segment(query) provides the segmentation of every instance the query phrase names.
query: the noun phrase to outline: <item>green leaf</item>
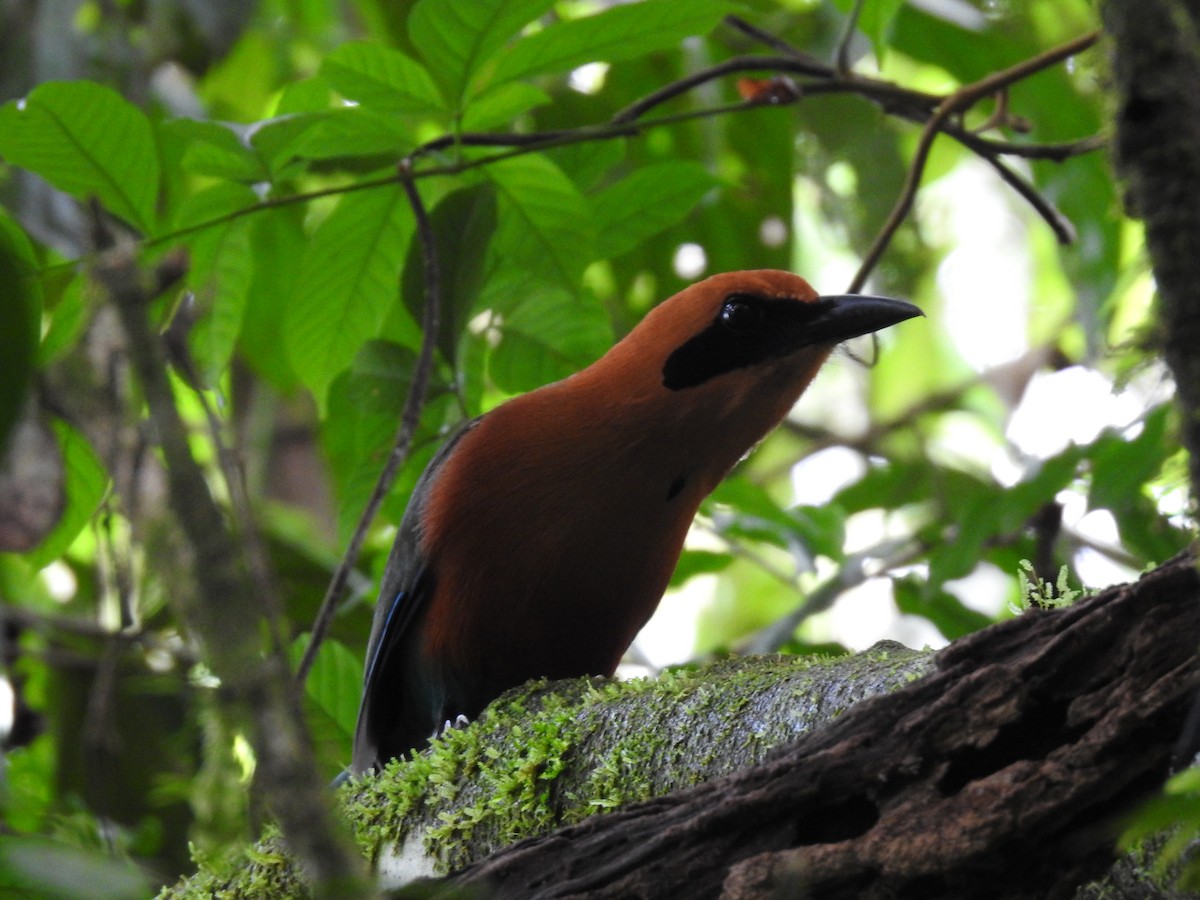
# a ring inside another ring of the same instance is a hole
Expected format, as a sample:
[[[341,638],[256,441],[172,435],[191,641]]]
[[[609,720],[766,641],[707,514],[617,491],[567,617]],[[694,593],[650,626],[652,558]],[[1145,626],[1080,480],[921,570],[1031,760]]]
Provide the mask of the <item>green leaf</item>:
[[[461,112],[472,80],[497,51],[525,25],[542,15],[554,5],[554,0],[420,0],[413,9],[408,22],[409,36],[442,86],[453,112]]]
[[[747,478],[736,474],[720,483],[707,502],[725,506],[737,514],[739,520],[726,526],[727,533],[768,541],[781,547],[795,549],[798,540],[804,549],[802,556],[822,555],[839,560],[843,554],[845,513],[837,504],[829,504],[821,508],[805,506],[788,509],[781,507],[764,488]]]
[[[932,584],[939,585],[945,581],[965,576],[976,567],[988,539],[1001,531],[1000,514],[1003,489],[990,482],[985,482],[967,473],[946,469],[935,472],[937,499],[942,502],[939,512],[946,522],[953,523],[953,530],[947,535],[942,524],[938,524],[938,542],[930,554],[928,579]],[[934,486],[927,484],[926,491]]]
[[[699,575],[712,574],[725,570],[733,562],[733,558],[730,554],[710,551],[690,550],[685,549],[681,554],[670,582],[671,588],[676,588],[682,585],[691,578]]]
[[[509,393],[525,392],[572,374],[593,362],[607,350],[612,342],[611,328],[602,308],[595,301],[580,303],[570,293],[552,288],[545,288],[525,296],[503,320],[500,341],[489,358],[489,371],[496,384]]]
[[[566,174],[580,189],[590,191],[603,182],[608,173],[618,165],[626,157],[627,145],[625,139],[612,139],[603,141],[590,141],[571,144],[548,150],[545,155]]]
[[[309,133],[317,129],[337,111],[324,111],[284,115],[257,123],[250,136],[250,143],[268,169],[273,180],[281,180],[290,174],[289,169],[300,155],[297,148],[302,146]]]
[[[612,63],[641,57],[660,50],[675,48],[686,37],[710,32],[732,6],[720,0],[646,0],[642,2],[615,6],[593,15],[554,24],[520,41],[501,58],[491,78],[492,83],[500,83],[549,72],[564,73],[586,63],[601,61]]]
[[[1002,493],[1001,501],[992,513],[1000,533],[1011,533],[1022,529],[1045,504],[1053,500],[1057,494],[1071,483],[1076,475],[1084,450],[1076,446],[1070,446],[1056,456],[1043,460],[1033,474]]]
[[[362,689],[363,665],[347,647],[335,640],[327,638],[321,644],[305,683],[305,708],[309,722],[320,743],[331,745],[322,756],[326,758],[349,760]],[[293,665],[297,665],[309,642],[310,636],[305,633],[294,641],[289,652]]]
[[[928,466],[898,462],[890,462],[885,464],[874,464],[862,478],[838,492],[832,502],[850,514],[871,508],[897,509],[907,505],[929,500],[932,492]]]
[[[328,113],[321,120],[297,135],[287,148],[294,157],[319,160],[343,158],[382,156],[398,158],[415,146],[413,129],[401,119],[363,108],[342,108]]]
[[[363,42],[349,42],[335,49],[322,64],[320,74],[344,97],[381,112],[425,114],[445,113],[445,103],[433,78],[423,65],[397,50],[378,44]]]
[[[293,303],[299,267],[297,261],[303,259],[306,243],[302,225],[305,210],[299,206],[285,206],[265,210],[252,216],[251,247],[254,260],[252,281],[242,326],[241,343],[243,357],[252,369],[279,391],[285,393],[293,391],[298,381],[289,359],[284,341],[280,339],[282,322],[286,320]]]
[[[23,407],[38,351],[42,305],[42,290],[32,246],[20,227],[6,215],[0,212],[0,461],[9,434],[19,418]]]
[[[148,895],[147,877],[130,861],[38,836],[21,836],[5,835],[0,838],[0,894],[11,897],[72,899],[86,897],[102,900],[140,900]]]
[[[64,422],[56,421],[54,427],[64,461],[66,506],[56,525],[41,544],[25,555],[32,565],[40,568],[61,557],[90,520],[103,500],[108,487],[109,477],[103,463],[83,435]]]
[[[610,258],[627,252],[637,247],[647,238],[674,225],[688,214],[704,194],[719,182],[700,164],[688,161],[658,163],[640,168],[627,177],[599,191],[590,198],[598,232],[597,255],[602,258]]]
[[[335,98],[328,81],[318,76],[290,82],[280,91],[274,111],[276,115],[284,115],[292,113],[305,113],[329,110],[341,105]]]
[[[486,250],[496,227],[496,200],[494,187],[486,181],[451,192],[441,199],[430,214],[430,224],[441,274],[439,346],[446,360],[454,362],[460,336],[480,294],[486,272]],[[424,256],[419,241],[412,241],[410,245],[401,280],[404,305],[411,321],[422,322],[425,303]]]
[[[390,452],[410,384],[415,355],[411,349],[388,342],[369,341],[355,357],[351,367],[340,373],[330,386],[326,415],[322,430],[324,448],[333,475],[337,505],[337,532],[340,542],[348,540],[373,490]]]
[[[257,155],[233,129],[221,123],[188,119],[176,119],[161,123],[160,128],[166,135],[181,139],[186,143],[180,163],[184,170],[199,175],[206,175],[231,181],[249,183],[267,180],[270,175]]]
[[[499,200],[499,228],[490,250],[491,269],[519,270],[525,276],[543,278],[572,293],[578,288],[584,267],[594,259],[595,228],[587,201],[574,185],[556,166],[543,156],[532,154],[488,166],[487,174],[496,186]]]
[[[336,374],[350,363],[364,342],[376,336],[390,307],[398,297],[400,268],[415,224],[402,188],[398,184],[346,194],[332,214],[316,230],[302,258],[294,300],[284,323],[284,338],[294,370],[324,408],[326,390]]]
[[[81,200],[97,199],[105,209],[147,234],[153,232],[159,183],[159,160],[153,129],[143,113],[111,89],[91,82],[48,82],[32,90],[25,99],[0,106],[0,154],[10,163],[39,174],[56,187]]]
[[[1089,508],[1104,508],[1121,511],[1134,504],[1141,493],[1143,486],[1161,469],[1166,457],[1172,450],[1165,438],[1170,405],[1164,403],[1146,417],[1139,435],[1131,440],[1120,434],[1104,434],[1094,442],[1090,452],[1092,467],[1092,475],[1089,493]]]
[[[339,374],[330,387],[327,414],[322,426],[322,440],[334,479],[337,502],[337,528],[340,543],[348,540],[388,459],[407,398],[416,355],[411,349],[381,340],[369,341],[356,356],[350,368]],[[459,421],[454,396],[433,390],[427,403],[409,458],[385,501],[381,515],[398,523],[404,509],[404,503],[418,478],[440,443],[442,423]]]
[[[190,266],[187,283],[192,292],[199,318],[189,337],[192,357],[206,386],[214,387],[228,365],[241,330],[254,270],[250,233],[253,224],[249,216],[229,220],[197,233],[190,242]],[[257,198],[253,191],[240,185],[224,184],[215,186],[190,199],[181,214],[181,225],[211,220],[226,213],[255,206]]]
[[[86,279],[82,273],[76,273],[63,288],[57,301],[49,311],[50,317],[49,325],[45,330],[38,353],[38,364],[44,366],[58,359],[74,346],[87,325],[90,314],[90,296],[85,289]]]
[[[463,114],[461,127],[463,131],[484,131],[509,124],[520,115],[536,107],[550,103],[550,97],[543,91],[533,85],[521,82],[510,82],[487,90],[471,100]]]

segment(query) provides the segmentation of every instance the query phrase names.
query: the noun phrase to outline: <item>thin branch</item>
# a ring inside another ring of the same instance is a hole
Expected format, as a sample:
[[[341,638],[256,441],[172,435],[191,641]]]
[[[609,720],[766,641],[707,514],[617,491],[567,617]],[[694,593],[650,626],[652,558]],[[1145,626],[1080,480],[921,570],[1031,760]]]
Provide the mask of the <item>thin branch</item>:
[[[950,122],[942,130],[969,149],[982,155],[991,154],[1057,162],[1062,162],[1070,158],[1095,151],[1107,145],[1107,138],[1103,135],[1094,135],[1075,141],[1040,144],[1021,143],[983,137]]]
[[[1053,231],[1060,244],[1066,245],[1074,242],[1077,236],[1074,226],[1068,218],[1058,210],[1056,206],[1021,175],[995,156],[985,153],[982,158],[994,168],[1004,182],[1011,186],[1042,218]]]
[[[946,122],[953,116],[963,113],[980,100],[1003,90],[1013,83],[1051,66],[1092,46],[1099,38],[1099,32],[1092,32],[961,88],[945,98],[925,124],[902,190],[887,220],[866,255],[848,289],[851,294],[859,292],[889,245],[892,238],[911,210],[934,141]]]
[[[817,60],[775,35],[759,28],[741,17],[734,15],[726,15],[723,23],[755,41],[779,53],[799,59],[811,60],[816,65],[820,65]]]
[[[12,604],[0,605],[0,624],[11,621],[22,629],[26,629],[51,638],[47,643],[53,645],[62,644],[57,636],[66,635],[99,643],[109,642],[116,633],[113,629],[91,619],[38,612]],[[121,638],[129,644],[169,656],[181,666],[191,666],[199,660],[187,642],[165,638],[156,631],[136,627],[120,631]],[[94,654],[82,658],[94,661]]]
[[[307,202],[329,196],[335,196],[390,185],[396,183],[396,176],[388,176],[347,185],[340,185],[263,200],[251,206],[240,209],[180,228],[143,241],[142,247],[153,247],[230,222],[248,215]]]
[[[835,64],[839,73],[848,73],[851,68],[849,56],[849,49],[854,37],[865,0],[855,0],[850,12],[846,17],[835,55]]]
[[[190,385],[203,410],[209,430],[209,435],[217,452],[217,459],[229,492],[230,505],[237,528],[239,538],[244,542],[247,567],[258,595],[267,610],[267,622],[274,649],[281,654],[285,649],[285,640],[280,624],[285,612],[277,581],[254,514],[247,487],[245,473],[240,454],[224,438],[222,424],[207,395],[198,382]]]
[[[433,232],[426,209],[416,188],[410,161],[406,159],[399,168],[399,177],[414,213],[418,238],[423,256],[425,299],[422,327],[423,338],[400,423],[391,452],[328,588],[312,627],[310,639],[296,673],[297,683],[303,684],[315,660],[317,652],[327,633],[338,601],[351,571],[356,564],[368,530],[399,472],[409,455],[413,438],[418,428],[431,377],[440,326],[441,278]]]
[[[810,58],[797,58],[793,56],[751,56],[734,57],[690,74],[657,90],[619,111],[610,120],[613,124],[627,123],[641,118],[646,112],[699,86],[730,74],[745,72],[780,72],[797,75],[804,75],[827,80],[837,78],[837,73],[825,64]],[[933,97],[934,103],[939,98]]]

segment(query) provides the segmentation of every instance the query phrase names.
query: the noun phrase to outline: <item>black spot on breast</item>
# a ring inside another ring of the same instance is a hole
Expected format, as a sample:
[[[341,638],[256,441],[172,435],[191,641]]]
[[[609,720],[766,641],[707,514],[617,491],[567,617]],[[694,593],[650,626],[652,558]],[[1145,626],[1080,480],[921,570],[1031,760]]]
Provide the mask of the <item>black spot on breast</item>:
[[[681,474],[674,479],[669,487],[666,498],[668,502],[674,499],[682,490],[685,486],[687,480],[685,475]]]

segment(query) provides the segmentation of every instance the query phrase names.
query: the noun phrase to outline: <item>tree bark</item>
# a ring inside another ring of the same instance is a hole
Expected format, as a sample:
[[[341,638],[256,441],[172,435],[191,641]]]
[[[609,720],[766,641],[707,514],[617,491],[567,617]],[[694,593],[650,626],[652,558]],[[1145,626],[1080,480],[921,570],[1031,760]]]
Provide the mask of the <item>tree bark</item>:
[[[1113,43],[1112,66],[1116,90],[1115,143],[1117,170],[1126,181],[1126,204],[1131,215],[1143,219],[1157,290],[1157,340],[1174,377],[1182,419],[1181,438],[1188,452],[1193,504],[1200,496],[1200,297],[1200,167],[1200,35],[1200,5],[1182,0],[1107,0],[1100,6],[1104,23]]]
[[[802,737],[764,764],[512,846],[448,878],[447,891],[486,884],[498,898],[667,897],[719,897],[732,900],[796,895],[812,898],[1010,898],[1067,896],[1111,862],[1118,818],[1165,780],[1174,743],[1200,682],[1200,582],[1192,559],[1182,559],[1126,585],[1057,611],[1033,612],[962,639],[936,655],[937,671],[899,692],[866,700],[826,727]]]

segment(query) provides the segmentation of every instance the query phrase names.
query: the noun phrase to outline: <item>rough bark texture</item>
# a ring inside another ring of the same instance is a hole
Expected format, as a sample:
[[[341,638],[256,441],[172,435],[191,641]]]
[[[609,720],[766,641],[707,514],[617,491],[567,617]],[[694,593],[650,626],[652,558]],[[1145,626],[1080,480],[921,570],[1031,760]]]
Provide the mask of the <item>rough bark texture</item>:
[[[1158,336],[1176,384],[1183,424],[1182,436],[1189,453],[1193,501],[1200,496],[1200,290],[1200,123],[1200,42],[1197,31],[1200,3],[1177,0],[1107,0],[1101,8],[1105,26],[1112,39],[1112,61],[1117,100],[1115,145],[1118,170],[1126,181],[1126,201],[1132,215],[1143,218],[1158,293]]]
[[[937,672],[896,693],[864,701],[828,726],[798,740],[765,764],[510,847],[454,876],[447,888],[488,884],[498,897],[672,897],[685,885],[688,897],[757,898],[794,895],[819,898],[1009,898],[1066,896],[1109,863],[1116,818],[1163,781],[1184,715],[1200,683],[1200,582],[1192,560],[1183,560],[1067,609],[1029,614],[962,639],[937,655]]]

